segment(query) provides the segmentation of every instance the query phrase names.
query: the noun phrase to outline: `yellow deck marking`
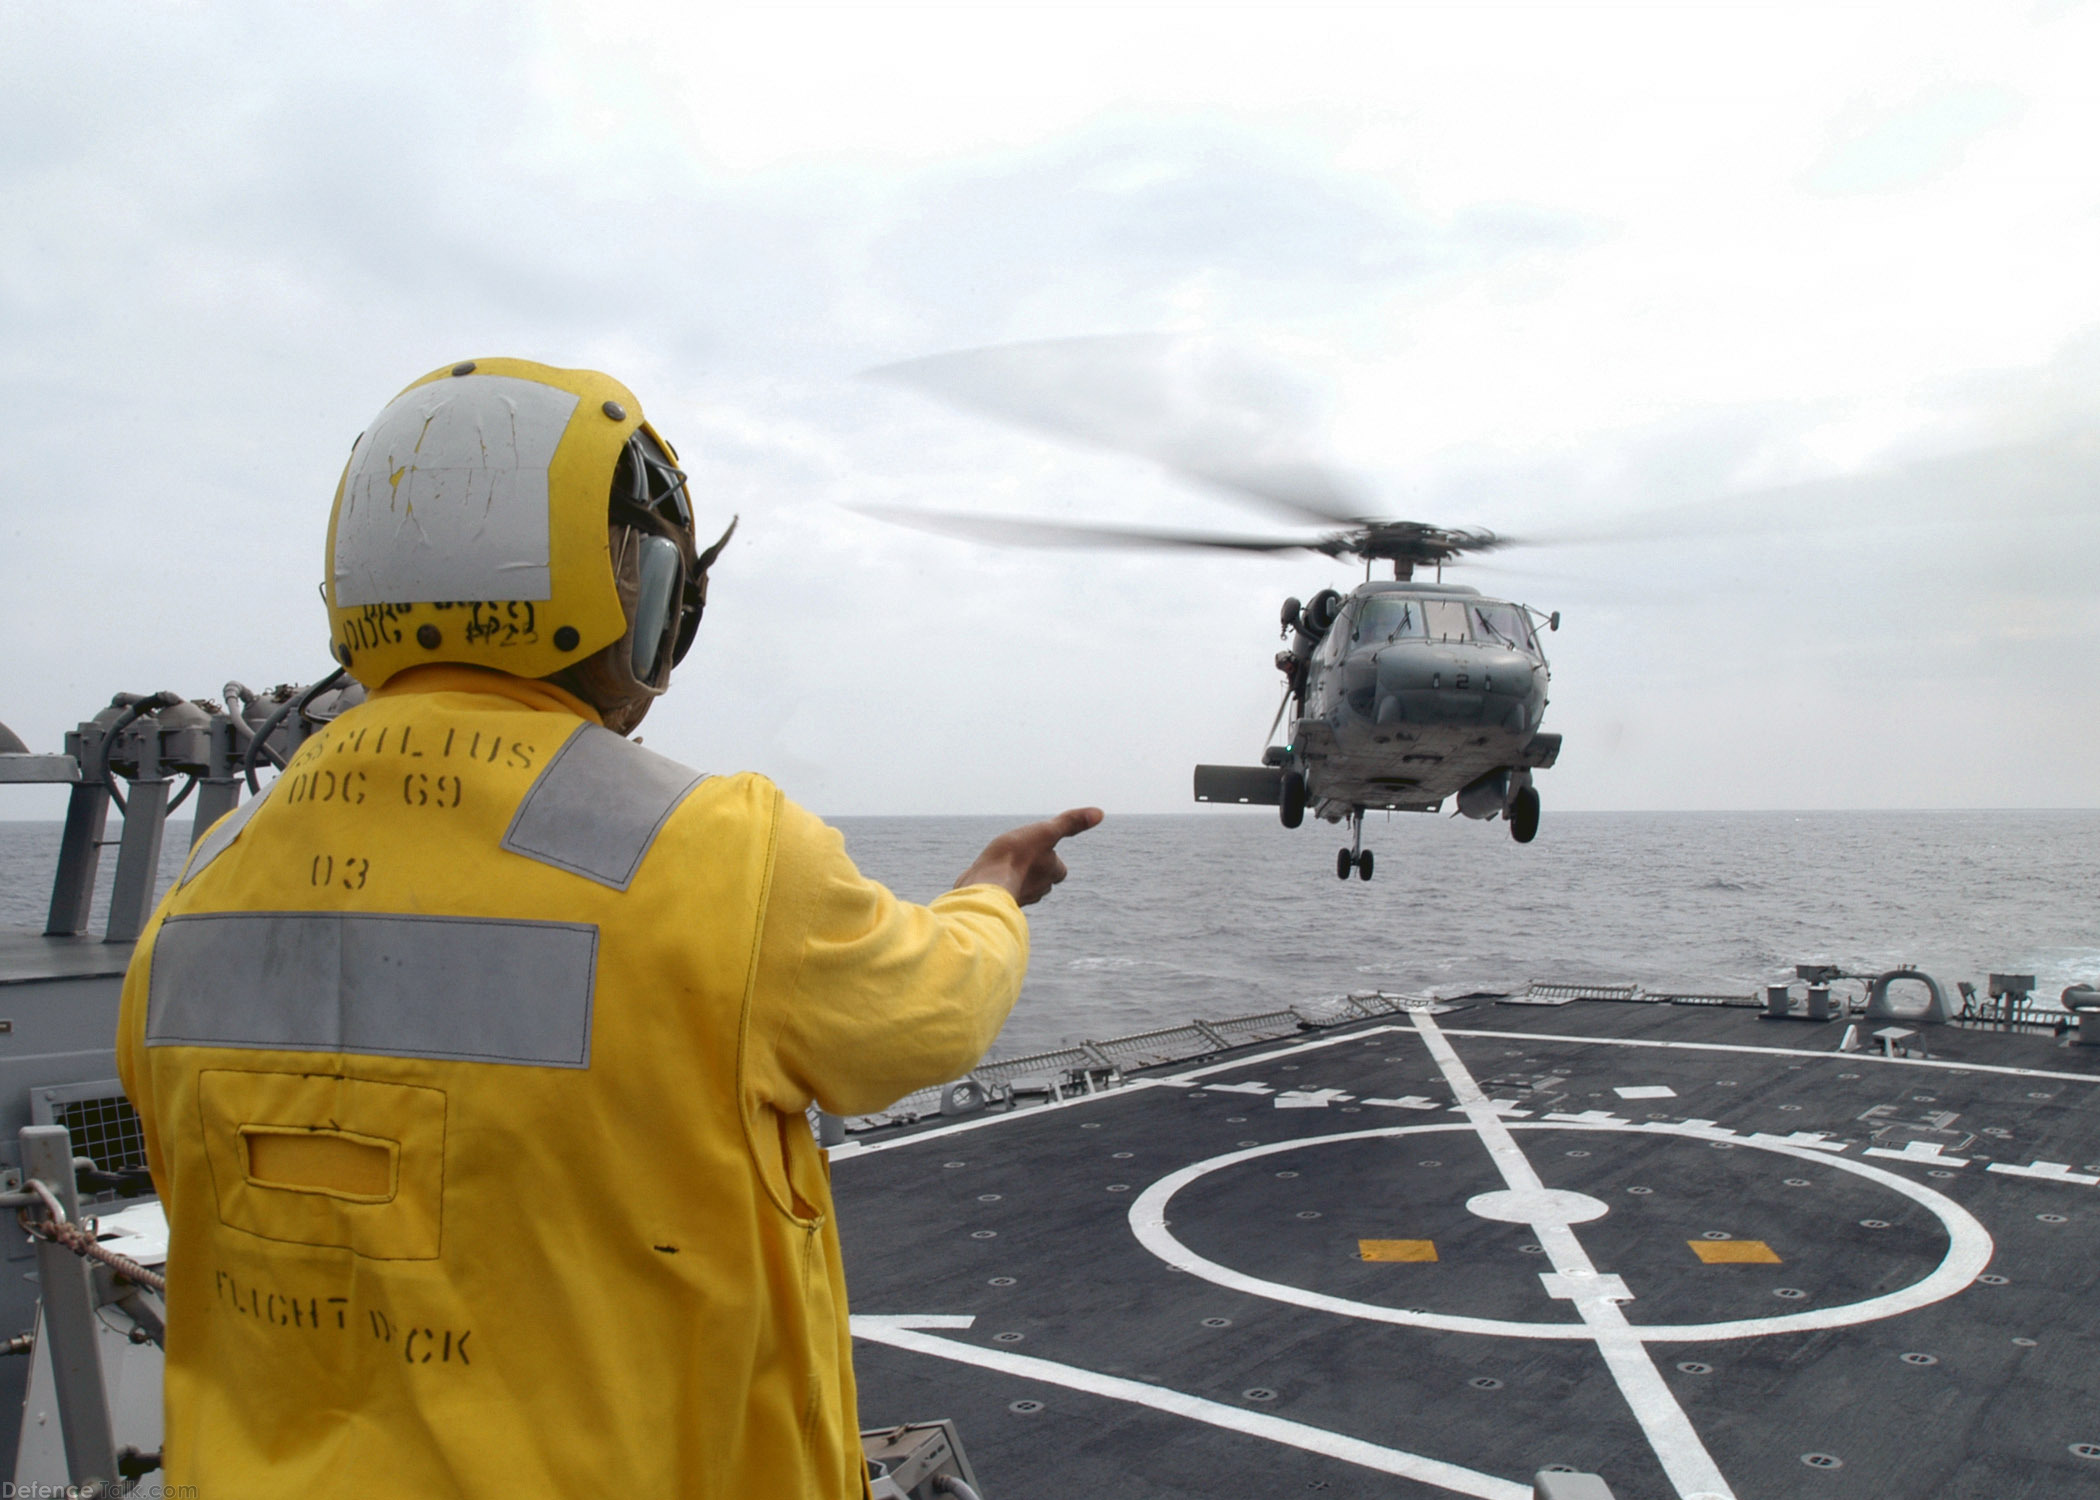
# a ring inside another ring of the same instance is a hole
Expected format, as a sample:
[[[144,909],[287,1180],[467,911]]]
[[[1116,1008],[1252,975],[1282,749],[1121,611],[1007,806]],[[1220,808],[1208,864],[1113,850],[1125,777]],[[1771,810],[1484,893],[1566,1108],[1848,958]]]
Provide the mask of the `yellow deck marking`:
[[[1695,1240],[1686,1242],[1704,1264],[1742,1263],[1779,1264],[1783,1261],[1765,1242],[1754,1240]]]
[[[1412,1239],[1359,1239],[1361,1260],[1375,1262],[1434,1262],[1439,1259],[1433,1241]]]

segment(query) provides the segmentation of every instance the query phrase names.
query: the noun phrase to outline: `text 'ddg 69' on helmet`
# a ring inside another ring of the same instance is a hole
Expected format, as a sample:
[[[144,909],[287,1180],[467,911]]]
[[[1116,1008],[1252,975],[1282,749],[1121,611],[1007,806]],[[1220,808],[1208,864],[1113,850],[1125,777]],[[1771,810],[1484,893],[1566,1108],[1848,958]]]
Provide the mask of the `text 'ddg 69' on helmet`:
[[[693,635],[705,597],[705,569],[720,545],[699,557],[685,479],[669,446],[648,427],[631,392],[604,374],[508,359],[483,359],[440,369],[413,383],[390,403],[355,443],[336,496],[328,534],[327,596],[334,654],[361,683],[375,688],[407,667],[438,662],[480,665],[527,678],[550,677],[598,657],[621,658],[615,676],[644,696],[660,692]]]

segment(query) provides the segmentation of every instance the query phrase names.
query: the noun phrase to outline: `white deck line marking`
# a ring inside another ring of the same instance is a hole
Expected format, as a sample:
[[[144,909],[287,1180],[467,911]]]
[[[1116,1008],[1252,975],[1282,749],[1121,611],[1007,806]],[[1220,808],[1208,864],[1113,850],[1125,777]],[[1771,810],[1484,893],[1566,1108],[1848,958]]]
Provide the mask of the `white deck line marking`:
[[[1276,1050],[1224,1061],[1176,1073],[1159,1080],[1177,1082],[1190,1081],[1215,1074],[1253,1066],[1302,1053],[1385,1034],[1410,1034],[1407,1028],[1391,1024],[1383,1024],[1358,1030],[1352,1029],[1340,1035],[1332,1035],[1294,1043]]]
[[[1035,1357],[984,1348],[916,1331],[935,1320],[930,1317],[869,1317],[854,1314],[849,1322],[854,1337],[1115,1400],[1120,1400],[1484,1500],[1531,1500],[1533,1488],[1422,1455],[1390,1448],[1317,1427],[1235,1407],[1160,1387]]]
[[[1624,1290],[1617,1277],[1602,1278],[1580,1243],[1570,1222],[1547,1214],[1532,1223],[1532,1232],[1561,1279],[1555,1294],[1565,1293],[1596,1342],[1598,1350],[1681,1500],[1734,1500],[1734,1493],[1656,1367],[1639,1333],[1632,1328],[1614,1294]],[[1545,1193],[1545,1186],[1517,1144],[1509,1125],[1479,1087],[1432,1016],[1418,1012],[1410,1018],[1512,1193]]]
[[[1867,1063],[1879,1066],[1938,1068],[1961,1072],[1989,1073],[2100,1084],[2100,1073],[2076,1073],[1985,1064],[1944,1059],[1885,1057],[1873,1054],[1715,1043],[1700,1043],[1631,1038],[1614,1038],[1487,1029],[1446,1029],[1444,1035],[1505,1040],[1526,1040],[1646,1048],[1725,1052],[1741,1054],[1811,1058],[1857,1065]]]

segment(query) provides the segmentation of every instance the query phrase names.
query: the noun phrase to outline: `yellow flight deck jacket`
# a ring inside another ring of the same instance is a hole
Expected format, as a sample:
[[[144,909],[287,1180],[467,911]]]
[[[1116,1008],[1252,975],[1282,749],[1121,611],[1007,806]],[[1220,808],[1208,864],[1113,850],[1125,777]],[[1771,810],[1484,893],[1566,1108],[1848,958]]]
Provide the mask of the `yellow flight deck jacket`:
[[[705,778],[603,729],[580,701],[548,686],[466,667],[426,667],[406,673],[302,745],[273,787],[213,827],[139,943],[124,988],[117,1056],[170,1224],[164,1481],[208,1499],[408,1496],[846,1497],[864,1495],[840,1252],[824,1160],[803,1115],[812,1099],[835,1113],[869,1112],[975,1065],[1019,994],[1027,925],[1005,889],[980,884],[913,906],[857,874],[837,835],[757,775]]]

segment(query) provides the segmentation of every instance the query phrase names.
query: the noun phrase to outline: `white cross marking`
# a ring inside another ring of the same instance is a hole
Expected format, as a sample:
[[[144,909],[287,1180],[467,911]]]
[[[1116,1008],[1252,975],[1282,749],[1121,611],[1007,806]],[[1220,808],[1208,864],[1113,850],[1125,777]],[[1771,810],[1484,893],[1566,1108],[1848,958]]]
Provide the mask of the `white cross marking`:
[[[1784,1136],[1761,1132],[1754,1133],[1748,1138],[1752,1144],[1788,1144],[1826,1152],[1842,1152],[1848,1148],[1849,1142],[1830,1140],[1827,1132],[1796,1131]]]
[[[2070,1172],[2068,1164],[2038,1160],[2027,1166],[2016,1166],[1993,1162],[1986,1170],[1993,1172],[2022,1177],[2073,1183],[2090,1186],[2100,1184],[2100,1177]]]
[[[1943,1155],[1941,1143],[1916,1140],[1907,1141],[1901,1150],[1882,1147],[1868,1147],[1863,1154],[1868,1156],[1924,1162],[1935,1165],[1945,1165],[1959,1167],[1968,1165],[1968,1159]]]

